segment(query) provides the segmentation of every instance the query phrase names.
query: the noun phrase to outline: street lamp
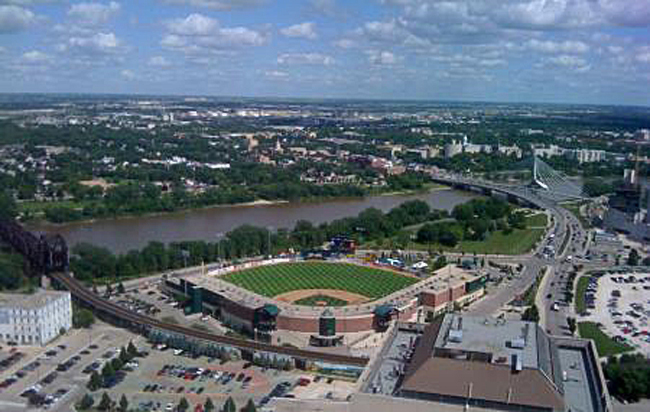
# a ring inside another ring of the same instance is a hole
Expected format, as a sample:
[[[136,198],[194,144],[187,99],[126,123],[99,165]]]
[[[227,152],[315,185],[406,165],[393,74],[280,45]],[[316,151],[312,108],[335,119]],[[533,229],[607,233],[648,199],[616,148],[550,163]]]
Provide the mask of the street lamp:
[[[272,256],[271,240],[271,233],[274,229],[274,227],[272,226],[268,226],[266,227],[267,231],[267,247],[268,245],[267,254],[270,256]]]
[[[220,263],[222,258],[221,255],[221,239],[224,237],[224,233],[220,232],[217,232],[215,236],[216,237],[217,247],[217,258]]]

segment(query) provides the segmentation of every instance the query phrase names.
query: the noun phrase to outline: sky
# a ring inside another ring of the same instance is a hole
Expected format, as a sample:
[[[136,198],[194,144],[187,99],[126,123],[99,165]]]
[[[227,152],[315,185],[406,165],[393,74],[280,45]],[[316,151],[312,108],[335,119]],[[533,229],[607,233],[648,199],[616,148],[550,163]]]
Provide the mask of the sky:
[[[0,0],[0,92],[54,92],[166,94],[190,95],[449,100],[615,104],[650,106],[650,0],[135,0],[84,2],[60,0]]]

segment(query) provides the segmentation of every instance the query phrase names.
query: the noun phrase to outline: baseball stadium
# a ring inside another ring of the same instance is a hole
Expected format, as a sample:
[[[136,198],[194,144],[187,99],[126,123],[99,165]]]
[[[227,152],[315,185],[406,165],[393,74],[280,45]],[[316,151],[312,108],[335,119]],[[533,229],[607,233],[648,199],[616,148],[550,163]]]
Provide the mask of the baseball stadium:
[[[199,274],[167,279],[164,286],[166,292],[183,296],[191,313],[202,313],[211,315],[222,321],[224,325],[259,340],[280,343],[284,332],[291,332],[291,337],[302,336],[299,345],[334,346],[345,344],[365,334],[385,331],[392,319],[410,320],[420,316],[430,317],[449,310],[456,304],[466,304],[482,296],[486,279],[477,272],[450,265],[425,278],[389,265],[378,265],[351,259],[311,261],[283,258],[251,262],[217,269]]]

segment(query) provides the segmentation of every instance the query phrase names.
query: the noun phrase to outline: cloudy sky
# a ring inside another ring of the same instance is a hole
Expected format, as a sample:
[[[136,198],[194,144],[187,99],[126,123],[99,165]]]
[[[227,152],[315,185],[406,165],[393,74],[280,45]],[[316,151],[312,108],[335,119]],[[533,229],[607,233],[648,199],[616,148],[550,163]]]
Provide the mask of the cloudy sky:
[[[0,0],[0,92],[89,92],[263,96],[479,100],[650,105],[650,0],[146,0],[82,2],[61,0]]]

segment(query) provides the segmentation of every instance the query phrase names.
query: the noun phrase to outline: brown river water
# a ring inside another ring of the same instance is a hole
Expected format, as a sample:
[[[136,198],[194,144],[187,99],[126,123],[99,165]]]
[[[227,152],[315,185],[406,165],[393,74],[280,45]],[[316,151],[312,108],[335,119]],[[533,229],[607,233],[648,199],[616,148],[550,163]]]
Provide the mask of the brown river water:
[[[456,205],[477,197],[473,194],[449,189],[442,189],[423,193],[374,196],[361,198],[326,200],[318,202],[300,202],[246,206],[223,206],[165,214],[68,223],[59,225],[44,223],[34,224],[28,227],[32,230],[61,234],[67,241],[70,247],[79,242],[86,242],[105,247],[115,253],[124,253],[132,249],[142,248],[150,241],[159,241],[165,243],[186,240],[196,240],[215,241],[219,236],[243,224],[265,227],[275,230],[279,228],[292,228],[298,220],[308,220],[315,224],[356,215],[366,208],[373,207],[386,211],[408,200],[419,199],[427,201],[432,208],[450,210]]]

